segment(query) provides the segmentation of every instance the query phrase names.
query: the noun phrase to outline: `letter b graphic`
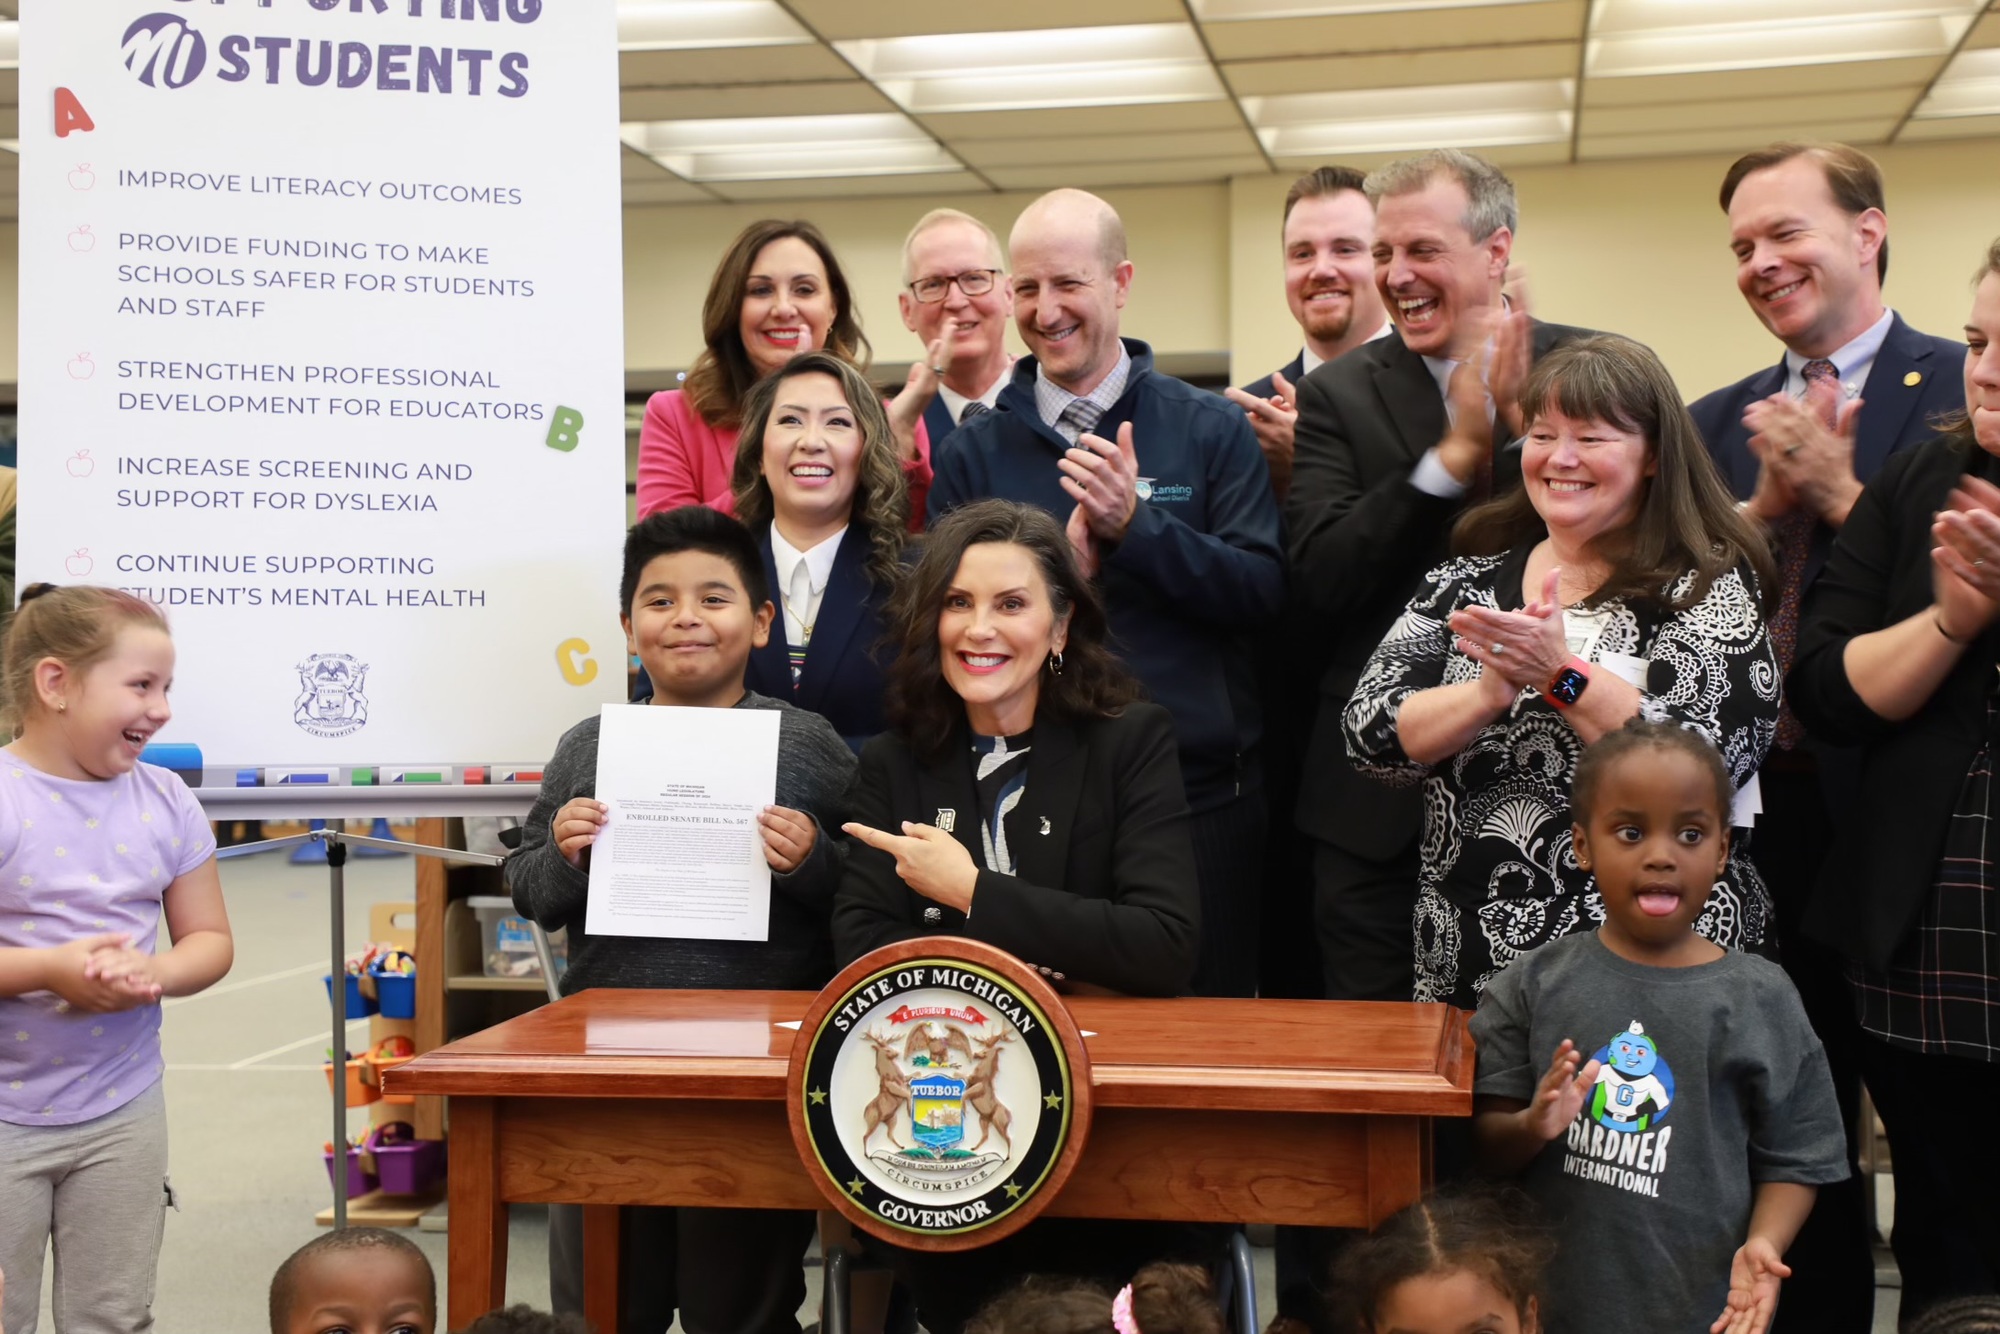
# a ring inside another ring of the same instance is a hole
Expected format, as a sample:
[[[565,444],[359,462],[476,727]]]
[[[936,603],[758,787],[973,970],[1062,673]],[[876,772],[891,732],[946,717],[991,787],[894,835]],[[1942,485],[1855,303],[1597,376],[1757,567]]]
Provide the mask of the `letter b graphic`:
[[[545,442],[549,448],[564,452],[570,452],[577,448],[584,421],[582,414],[574,409],[559,406],[552,410],[551,425]]]

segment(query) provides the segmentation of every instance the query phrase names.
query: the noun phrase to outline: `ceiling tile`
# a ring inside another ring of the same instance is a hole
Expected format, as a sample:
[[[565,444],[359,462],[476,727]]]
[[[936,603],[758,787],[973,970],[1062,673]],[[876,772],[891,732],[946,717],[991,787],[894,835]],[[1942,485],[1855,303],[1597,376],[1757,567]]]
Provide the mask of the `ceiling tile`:
[[[2000,46],[2000,12],[1989,12],[1975,23],[1964,44],[1963,49],[1982,49]]]
[[[981,139],[1047,138],[1051,140],[1069,136],[1209,130],[1243,125],[1242,117],[1230,102],[1217,102],[931,114],[916,119],[933,134],[953,144]]]
[[[2000,136],[2000,115],[1956,117],[1910,121],[1896,138],[1898,143],[1937,140]]]
[[[1583,98],[1584,107],[1679,104],[1715,99],[1740,99],[1921,86],[1935,75],[1943,63],[1936,57],[1915,58],[1688,74],[1585,79]]]
[[[626,182],[678,179],[657,161],[627,145],[620,145],[621,178]]]
[[[667,205],[716,202],[717,194],[659,172],[653,180],[643,182],[628,180],[623,187],[622,195],[624,206]]]
[[[1174,134],[1042,137],[1007,140],[980,140],[954,145],[971,165],[982,170],[1029,166],[1036,164],[1098,163],[1128,158],[1136,162],[1240,155],[1257,157],[1257,144],[1248,130],[1240,125],[1232,129]]]
[[[630,51],[620,53],[620,82],[622,88],[653,87],[688,87],[849,79],[855,77],[850,67],[828,47],[811,46],[735,48],[686,51]]]
[[[1225,180],[1232,176],[1264,173],[1267,169],[1261,156],[1246,154],[1192,159],[1170,159],[1154,161],[1119,160],[1092,164],[1029,165],[988,169],[985,174],[1000,188],[1014,190],[1043,190],[1066,187],[1096,190],[1125,186],[1182,184]]]
[[[1149,22],[1184,22],[1189,15],[1179,0],[1090,0],[1087,5],[1071,0],[1011,0],[1007,5],[991,6],[939,4],[934,0],[788,0],[790,10],[827,40],[900,36],[923,33],[974,32]]]
[[[1724,128],[1687,131],[1671,130],[1654,134],[1610,135],[1583,135],[1578,143],[1579,160],[1742,151],[1782,139],[1827,139],[1862,146],[1884,142],[1899,118],[1892,117],[1861,121],[1832,120],[1750,128]]]
[[[1674,107],[1671,114],[1673,132],[1693,132],[1735,128],[1746,132],[1760,131],[1765,127],[1784,127],[1877,117],[1893,121],[1909,109],[1921,89],[1911,88],[1800,97],[1778,97],[1724,101],[1697,101]],[[1607,107],[1587,109],[1582,122],[1582,134],[1587,137],[1619,135],[1649,135],[1659,132],[1663,117],[1659,107]]]
[[[1560,164],[1569,161],[1569,146],[1567,142],[1483,147],[1477,150],[1479,156],[1503,168]],[[1367,171],[1387,164],[1404,155],[1397,153],[1342,154],[1340,164]],[[1307,172],[1327,163],[1326,156],[1280,157],[1275,158],[1280,173]]]
[[[1491,46],[1579,39],[1584,28],[1586,0],[1539,0],[1533,3],[1353,15],[1337,17],[1202,24],[1217,60],[1390,51],[1419,51],[1468,46]],[[1496,54],[1495,77],[1507,77],[1504,54]]]
[[[1445,51],[1403,52],[1238,62],[1222,66],[1226,81],[1238,96],[1280,95],[1341,89],[1382,88],[1573,77],[1578,65],[1580,43],[1572,41],[1527,44],[1508,48],[1469,48]]]
[[[743,85],[724,88],[661,88],[627,89],[620,96],[620,117],[624,122],[771,115],[800,115],[883,112],[895,110],[893,103],[870,84],[858,79],[843,81]]]
[[[717,183],[711,187],[718,196],[731,201],[752,201],[774,199],[804,199],[939,195],[957,192],[986,192],[986,187],[977,176],[962,171],[918,176],[842,177]]]
[[[1882,58],[1945,55],[1953,49],[1983,4],[1973,0],[1816,0],[1599,0],[1593,11],[1585,72],[1591,76],[1626,76],[1833,63]]]

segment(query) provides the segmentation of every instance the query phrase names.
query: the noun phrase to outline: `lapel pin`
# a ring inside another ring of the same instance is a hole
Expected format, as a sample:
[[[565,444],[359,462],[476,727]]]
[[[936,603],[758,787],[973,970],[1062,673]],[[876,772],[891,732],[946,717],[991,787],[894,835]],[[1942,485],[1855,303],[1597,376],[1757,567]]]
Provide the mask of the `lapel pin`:
[[[1913,370],[1907,373],[1904,377],[1903,382],[1905,386],[1913,387],[1919,384],[1922,379],[1921,373]]]
[[[926,924],[934,925],[942,922],[942,913],[940,908],[933,906],[924,909],[923,919]]]
[[[1040,817],[1040,824],[1039,833],[1045,836],[1051,834],[1051,823],[1050,818],[1045,815]]]
[[[938,808],[935,823],[936,827],[941,831],[947,833],[954,833],[956,811],[952,808]]]

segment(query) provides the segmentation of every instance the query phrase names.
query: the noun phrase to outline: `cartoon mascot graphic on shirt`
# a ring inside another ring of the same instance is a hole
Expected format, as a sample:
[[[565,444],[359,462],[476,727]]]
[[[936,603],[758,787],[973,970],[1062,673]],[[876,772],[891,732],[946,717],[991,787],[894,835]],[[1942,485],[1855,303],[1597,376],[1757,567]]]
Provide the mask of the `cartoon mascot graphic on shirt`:
[[[1668,1064],[1661,1058],[1654,1040],[1646,1034],[1641,1023],[1635,1019],[1626,1031],[1616,1035],[1593,1057],[1601,1064],[1590,1104],[1590,1117],[1607,1129],[1625,1134],[1648,1131],[1664,1116],[1674,1100],[1674,1077]]]

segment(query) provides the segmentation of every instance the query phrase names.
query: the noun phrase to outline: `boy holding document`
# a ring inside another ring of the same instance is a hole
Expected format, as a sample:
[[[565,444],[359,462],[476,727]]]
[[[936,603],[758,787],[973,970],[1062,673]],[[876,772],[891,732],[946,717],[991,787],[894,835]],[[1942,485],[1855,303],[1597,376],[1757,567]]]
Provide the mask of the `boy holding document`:
[[[755,542],[738,521],[704,507],[688,507],[650,516],[631,529],[624,550],[620,620],[656,691],[643,705],[779,711],[776,801],[757,815],[763,853],[771,872],[768,930],[763,940],[594,935],[585,932],[591,848],[611,811],[596,799],[600,716],[586,718],[561,737],[505,875],[516,908],[546,928],[569,928],[569,964],[560,984],[565,995],[594,987],[818,990],[832,975],[829,908],[841,871],[841,855],[824,831],[839,826],[838,803],[854,774],[855,756],[821,716],[746,690],[743,677],[750,652],[766,641],[774,614]],[[681,1312],[682,1327],[708,1334],[797,1334],[795,1315],[805,1296],[801,1259],[814,1231],[814,1214],[788,1211],[627,1207],[621,1219],[621,1332],[658,1334]],[[557,1311],[581,1311],[581,1210],[574,1205],[551,1208],[551,1292]],[[699,769],[705,757],[662,754],[662,769]]]

